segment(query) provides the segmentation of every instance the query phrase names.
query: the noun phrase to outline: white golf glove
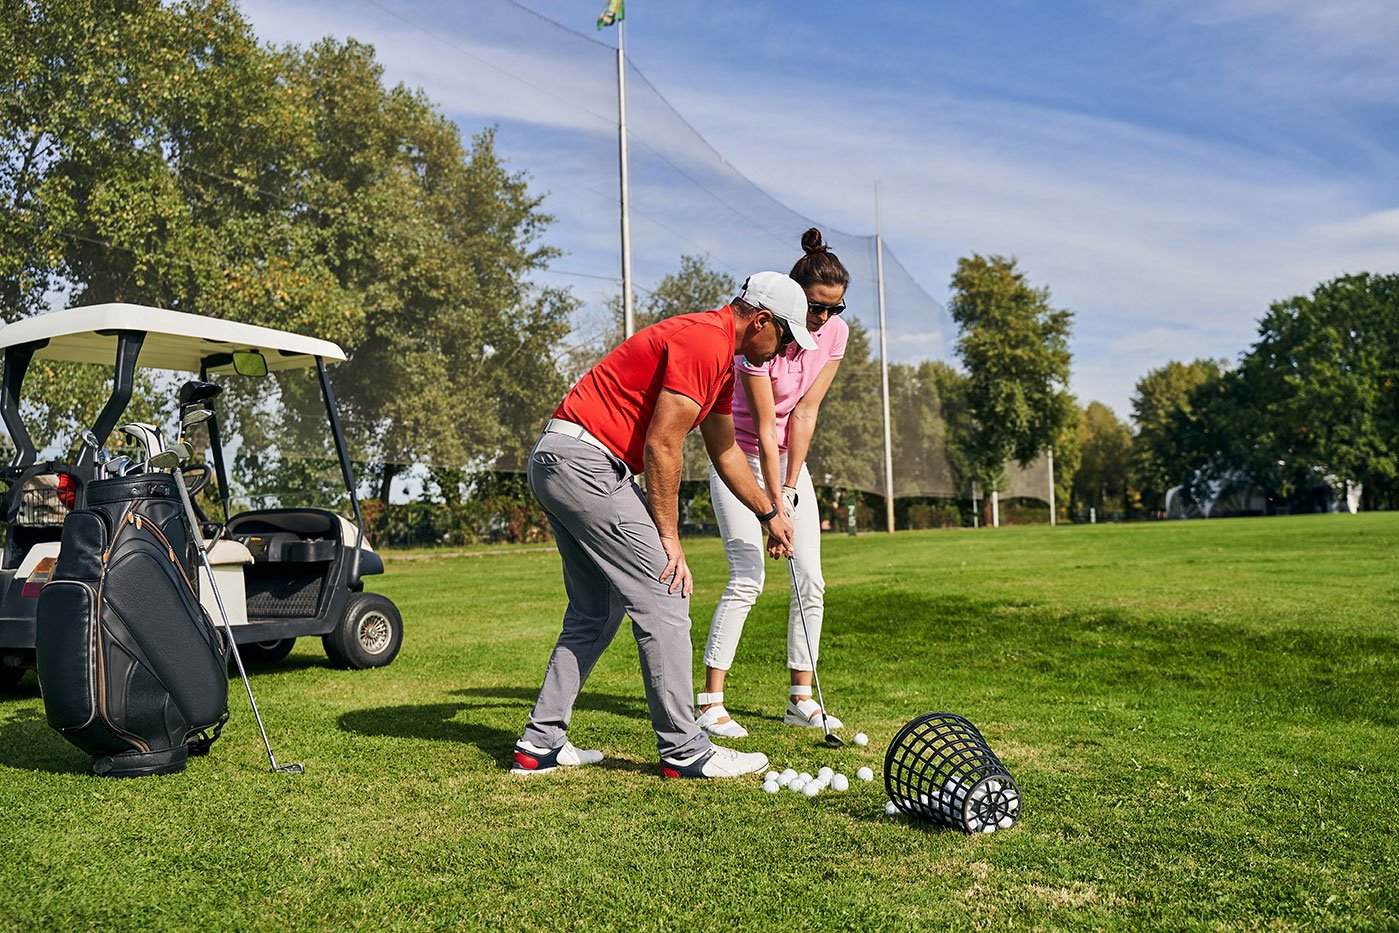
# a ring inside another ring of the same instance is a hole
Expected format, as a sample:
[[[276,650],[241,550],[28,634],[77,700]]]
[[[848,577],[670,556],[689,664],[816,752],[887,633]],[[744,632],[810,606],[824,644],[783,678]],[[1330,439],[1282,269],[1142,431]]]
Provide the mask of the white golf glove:
[[[793,515],[798,501],[798,495],[796,487],[785,484],[782,488],[782,493],[785,509],[788,515]]]

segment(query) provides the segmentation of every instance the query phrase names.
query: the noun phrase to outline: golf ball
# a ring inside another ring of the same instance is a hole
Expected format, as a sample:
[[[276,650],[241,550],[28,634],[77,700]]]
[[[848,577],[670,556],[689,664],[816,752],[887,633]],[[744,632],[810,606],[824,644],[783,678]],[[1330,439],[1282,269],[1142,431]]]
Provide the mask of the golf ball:
[[[847,790],[849,786],[849,781],[845,774],[835,774],[831,780],[831,788],[838,792],[843,792]]]
[[[769,771],[764,776],[764,783],[771,782],[775,782],[778,780],[779,776],[778,772],[774,771]]]
[[[804,783],[809,782],[813,779],[813,775],[806,772],[802,772],[796,777]]]
[[[762,786],[762,790],[766,793],[772,794],[776,793],[780,790],[780,786],[774,781],[770,782],[765,782]]]
[[[853,739],[854,743],[858,746],[866,746],[869,742],[868,736],[862,732],[856,733]]]
[[[886,815],[896,815],[899,811],[897,805],[892,801],[886,802],[884,811]]]
[[[1004,816],[999,820],[997,825],[1002,829],[1009,828],[1013,825],[1014,821],[1013,817],[1009,816]]]
[[[784,778],[789,782],[797,776],[797,772],[791,768],[786,768],[778,777]]]
[[[779,786],[786,787],[795,779],[795,773],[784,772],[778,776],[777,782]]]
[[[873,771],[868,767],[860,767],[856,773],[856,777],[861,780],[868,782],[873,780]]]
[[[829,778],[834,774],[833,768],[822,766],[818,772],[818,777]]]
[[[788,785],[789,789],[796,792],[802,792],[807,783],[799,777],[790,782]]]
[[[804,786],[802,793],[809,797],[816,797],[821,791],[823,786],[818,783],[811,783]]]

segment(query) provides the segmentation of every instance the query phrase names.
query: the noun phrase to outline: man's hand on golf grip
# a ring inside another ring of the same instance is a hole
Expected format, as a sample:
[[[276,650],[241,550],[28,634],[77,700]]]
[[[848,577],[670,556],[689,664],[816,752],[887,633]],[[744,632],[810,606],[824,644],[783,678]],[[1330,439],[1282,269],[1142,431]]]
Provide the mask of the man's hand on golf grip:
[[[677,588],[681,589],[682,595],[688,597],[693,591],[693,578],[686,561],[683,549],[677,537],[662,535],[660,541],[668,561],[659,578],[662,583],[670,582],[668,593],[675,593]]]

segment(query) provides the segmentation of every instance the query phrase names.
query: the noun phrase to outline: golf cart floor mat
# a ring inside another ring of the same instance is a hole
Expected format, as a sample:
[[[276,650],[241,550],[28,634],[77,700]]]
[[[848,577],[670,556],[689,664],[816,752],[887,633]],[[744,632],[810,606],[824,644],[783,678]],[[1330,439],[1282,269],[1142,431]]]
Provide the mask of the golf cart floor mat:
[[[245,568],[246,605],[249,618],[286,618],[309,617],[316,615],[324,578],[323,573],[277,567],[258,568],[255,565]]]

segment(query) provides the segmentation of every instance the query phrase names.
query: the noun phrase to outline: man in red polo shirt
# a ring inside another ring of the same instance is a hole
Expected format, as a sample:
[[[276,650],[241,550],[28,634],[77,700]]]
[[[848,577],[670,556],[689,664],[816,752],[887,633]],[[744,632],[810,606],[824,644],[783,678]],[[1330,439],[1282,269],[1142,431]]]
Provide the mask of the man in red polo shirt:
[[[798,283],[778,272],[751,275],[739,296],[722,309],[670,318],[636,333],[594,366],[562,400],[530,457],[528,477],[532,490],[549,515],[562,559],[568,607],[529,723],[515,748],[513,773],[534,774],[601,761],[602,753],[573,747],[565,733],[580,689],[627,614],[632,620],[663,777],[725,778],[764,770],[768,757],[714,746],[696,722],[691,702],[693,653],[688,600],[694,583],[678,536],[678,494],[683,437],[698,425],[715,470],[743,504],[753,510],[780,548],[775,555],[790,553],[791,528],[770,494],[762,490],[735,439],[731,410],[734,356],[740,353],[756,366],[768,362],[790,342],[815,345],[806,327],[807,301]],[[631,479],[645,473],[646,494]]]

